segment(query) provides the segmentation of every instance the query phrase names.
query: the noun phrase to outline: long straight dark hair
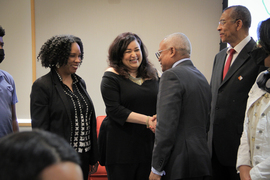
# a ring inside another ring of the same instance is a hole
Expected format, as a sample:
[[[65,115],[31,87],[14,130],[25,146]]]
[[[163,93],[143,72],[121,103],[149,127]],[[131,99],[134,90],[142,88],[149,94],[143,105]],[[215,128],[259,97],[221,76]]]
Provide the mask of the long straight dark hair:
[[[129,76],[127,67],[124,65],[122,61],[124,53],[131,42],[135,40],[139,43],[142,54],[142,61],[139,67],[138,68],[137,77],[141,77],[145,79],[148,78],[153,79],[157,79],[156,71],[152,64],[152,63],[149,62],[148,58],[147,49],[138,35],[130,32],[126,32],[117,36],[110,46],[109,48],[108,55],[109,66],[114,68],[116,72],[120,75],[125,77],[126,79]]]

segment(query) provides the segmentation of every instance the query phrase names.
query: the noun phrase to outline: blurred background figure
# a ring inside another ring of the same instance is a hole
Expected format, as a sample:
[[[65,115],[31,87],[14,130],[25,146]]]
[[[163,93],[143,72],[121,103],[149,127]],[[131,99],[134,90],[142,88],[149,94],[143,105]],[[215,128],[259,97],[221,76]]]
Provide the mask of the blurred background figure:
[[[155,123],[156,105],[158,89],[158,78],[156,70],[149,61],[147,55],[147,50],[140,38],[135,33],[126,32],[117,36],[110,46],[108,54],[109,67],[105,72],[101,84],[101,91],[104,102],[106,106],[106,112],[107,116],[104,120],[101,126],[101,130],[99,136],[105,138],[99,138],[99,145],[101,153],[101,163],[105,164],[108,175],[108,179],[113,180],[147,180],[151,169],[151,162],[152,150],[154,142],[154,135]]]
[[[15,132],[19,131],[19,128],[16,115],[16,110],[15,105],[18,101],[15,87],[15,83],[12,76],[7,72],[0,69],[0,138],[12,132]],[[5,57],[4,49],[3,48],[4,44],[3,37],[5,34],[5,30],[0,25],[0,62],[1,64]]]
[[[42,47],[38,56],[38,59],[45,68],[50,67],[51,71],[38,79],[33,84],[31,94],[31,105],[30,105],[32,124],[32,128],[40,128],[57,134],[64,138],[79,154],[82,162],[81,166],[83,171],[84,180],[88,180],[89,169],[89,165],[92,165],[91,171],[95,172],[98,164],[97,163],[98,155],[97,146],[96,119],[94,107],[91,99],[86,90],[86,84],[82,78],[75,74],[82,62],[84,52],[83,49],[83,45],[80,38],[70,35],[60,35],[58,36],[54,36],[46,41]]]
[[[80,161],[79,157],[76,151],[62,138],[52,133],[40,130],[32,130],[34,131],[23,132],[19,132],[12,134],[6,136],[0,140],[0,179],[3,180],[69,180],[83,180],[82,171],[79,165]]]
[[[240,176],[241,180],[257,180],[270,179],[270,130],[270,84],[270,18],[261,23],[258,28],[258,35],[259,43],[257,48],[252,51],[251,55],[255,61],[258,65],[262,65],[268,68],[268,69],[260,74],[257,79],[249,93],[249,97],[247,103],[247,107],[245,116],[244,127],[243,133],[241,139],[241,143],[238,150],[237,164],[237,168],[240,172]]]

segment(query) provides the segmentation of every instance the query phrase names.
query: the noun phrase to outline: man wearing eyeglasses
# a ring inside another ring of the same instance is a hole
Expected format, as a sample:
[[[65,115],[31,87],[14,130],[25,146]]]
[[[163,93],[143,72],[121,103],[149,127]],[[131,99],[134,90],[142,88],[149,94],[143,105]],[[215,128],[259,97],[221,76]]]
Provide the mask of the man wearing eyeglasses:
[[[248,93],[254,82],[261,68],[257,66],[254,60],[250,57],[250,53],[254,47],[256,43],[249,35],[249,30],[251,23],[251,16],[249,10],[243,6],[232,6],[225,9],[222,14],[217,29],[219,33],[221,41],[229,44],[230,46],[219,52],[215,57],[210,85],[212,94],[210,128],[208,138],[209,147],[212,154],[213,180],[239,180],[240,178],[236,170],[236,165],[237,153],[243,128],[243,124]]]
[[[193,64],[190,58],[191,50],[191,45],[189,40],[183,33],[173,33],[160,42],[159,50],[156,55],[161,65],[163,73],[160,82],[157,104],[157,123],[155,135],[155,143],[152,158],[152,171],[149,177],[150,180],[159,180],[162,176],[162,180],[205,180],[210,178],[211,172],[210,154],[207,145],[207,125],[209,122],[209,117],[211,98],[210,86],[204,76]]]

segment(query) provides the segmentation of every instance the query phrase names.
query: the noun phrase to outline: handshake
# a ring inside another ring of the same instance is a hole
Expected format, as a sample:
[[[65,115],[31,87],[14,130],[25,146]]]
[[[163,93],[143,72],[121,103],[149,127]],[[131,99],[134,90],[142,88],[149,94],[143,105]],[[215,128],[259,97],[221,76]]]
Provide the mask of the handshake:
[[[155,115],[151,117],[149,115],[146,121],[146,125],[148,129],[149,128],[153,133],[155,133],[157,121],[157,115]]]

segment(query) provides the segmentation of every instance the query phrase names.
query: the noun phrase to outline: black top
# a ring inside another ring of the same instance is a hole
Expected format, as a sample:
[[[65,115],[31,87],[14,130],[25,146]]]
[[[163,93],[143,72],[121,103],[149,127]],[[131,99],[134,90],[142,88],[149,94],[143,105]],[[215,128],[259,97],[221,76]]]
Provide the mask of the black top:
[[[72,135],[75,132],[72,130],[74,115],[72,115],[72,108],[69,104],[70,97],[68,99],[63,89],[62,84],[57,75],[56,71],[53,68],[49,73],[39,78],[33,83],[30,98],[30,107],[32,123],[32,128],[38,128],[46,130],[57,134],[67,140],[71,145]],[[98,156],[97,145],[96,124],[96,120],[94,107],[91,99],[86,90],[85,82],[78,75],[74,74],[78,80],[76,84],[80,90],[85,96],[89,104],[89,111],[92,117],[89,117],[90,139],[91,143],[89,164],[94,165],[97,161]]]
[[[73,80],[72,87],[73,91],[66,85],[62,82],[62,80],[61,76],[57,73],[60,81],[63,87],[63,90],[66,95],[68,103],[68,105],[70,108],[71,117],[72,121],[70,143],[72,147],[74,147],[75,150],[80,153],[89,151],[91,147],[90,134],[90,123],[92,112],[93,107],[83,90],[81,86],[79,85],[79,81],[77,77],[73,73],[71,76]]]
[[[106,125],[107,138],[100,141],[102,147],[106,147],[101,155],[103,159],[106,159],[106,165],[110,164],[151,162],[152,151],[154,142],[154,133],[144,125],[125,122],[131,112],[134,112],[146,115],[152,116],[156,114],[156,105],[158,89],[158,80],[147,80],[141,85],[136,84],[130,80],[123,77],[112,72],[105,72],[101,84],[101,90],[104,102],[105,102],[107,116],[104,122]],[[100,130],[100,137],[104,131]]]

